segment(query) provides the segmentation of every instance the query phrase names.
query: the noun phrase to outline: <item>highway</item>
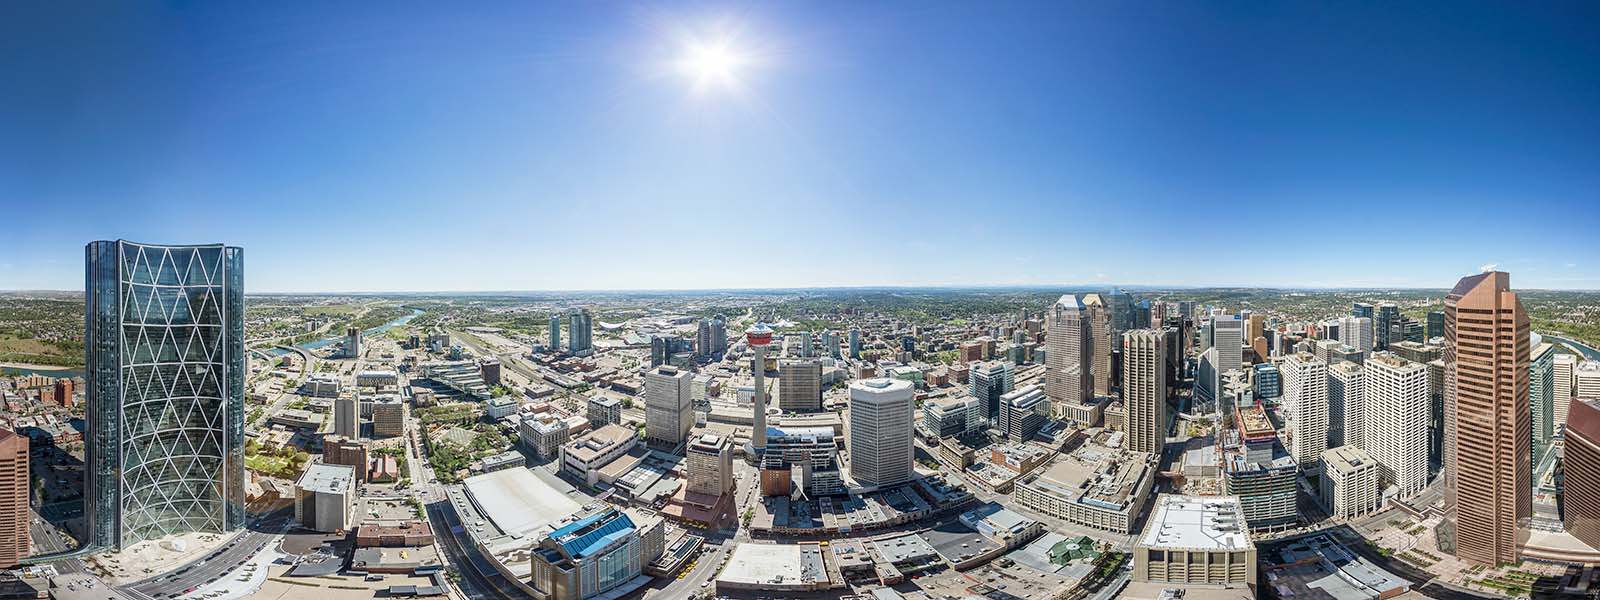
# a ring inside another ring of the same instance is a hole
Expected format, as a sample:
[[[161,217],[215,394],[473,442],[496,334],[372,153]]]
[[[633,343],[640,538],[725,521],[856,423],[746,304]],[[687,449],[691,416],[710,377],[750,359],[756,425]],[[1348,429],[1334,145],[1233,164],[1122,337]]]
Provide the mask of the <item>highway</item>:
[[[119,591],[137,599],[162,598],[180,595],[189,589],[226,577],[232,571],[261,552],[285,531],[293,518],[292,512],[286,508],[264,515],[254,520],[247,530],[221,548],[202,558],[170,572],[142,581],[120,587]]]

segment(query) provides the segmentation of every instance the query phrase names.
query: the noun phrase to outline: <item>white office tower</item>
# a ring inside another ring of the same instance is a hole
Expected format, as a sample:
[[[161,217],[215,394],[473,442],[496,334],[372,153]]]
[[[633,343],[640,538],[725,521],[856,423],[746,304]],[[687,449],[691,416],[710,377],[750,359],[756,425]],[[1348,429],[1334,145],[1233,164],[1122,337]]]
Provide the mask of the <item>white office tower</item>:
[[[1165,447],[1167,422],[1166,411],[1166,332],[1154,329],[1141,329],[1126,332],[1123,337],[1123,385],[1121,389],[1125,414],[1124,420],[1127,437],[1126,447],[1132,451],[1161,455]]]
[[[1215,371],[1217,377],[1231,370],[1242,369],[1244,334],[1243,321],[1236,315],[1217,316],[1212,321],[1213,347],[1217,348]],[[1220,380],[1212,382],[1214,392],[1221,389]]]
[[[1349,519],[1374,512],[1379,508],[1381,499],[1379,492],[1381,471],[1379,464],[1367,452],[1352,446],[1343,446],[1324,451],[1321,456],[1324,465],[1320,493],[1324,504],[1333,519]]]
[[[855,382],[850,385],[848,447],[851,477],[859,484],[869,487],[882,487],[909,481],[914,473],[914,449],[915,391],[912,382],[896,379],[878,378]]]
[[[1553,356],[1553,430],[1559,431],[1567,422],[1567,416],[1570,399],[1575,395],[1575,375],[1578,359],[1576,355],[1561,353]]]
[[[1074,295],[1063,295],[1047,312],[1045,391],[1052,402],[1081,402],[1091,399],[1093,390],[1090,369],[1092,358],[1092,346],[1085,305]]]
[[[1290,432],[1290,452],[1303,471],[1309,473],[1319,473],[1323,453],[1328,447],[1329,414],[1327,392],[1328,368],[1326,363],[1305,352],[1297,352],[1286,357],[1280,367],[1284,390],[1282,402],[1288,413],[1288,428]]]
[[[1574,370],[1573,396],[1583,398],[1600,399],[1600,361],[1586,360],[1577,364]]]
[[[663,364],[647,372],[645,380],[646,426],[646,439],[650,444],[673,449],[683,443],[694,424],[694,416],[691,387],[692,383],[692,372]]]
[[[1339,341],[1365,354],[1373,351],[1375,340],[1374,326],[1373,319],[1369,317],[1358,317],[1350,316],[1339,319]]]
[[[1409,496],[1419,492],[1427,485],[1430,411],[1427,366],[1381,351],[1369,359],[1365,367],[1365,397],[1366,441],[1363,447],[1381,466],[1385,480],[1397,487],[1402,496]]]
[[[1333,447],[1348,445],[1364,448],[1363,389],[1364,370],[1362,366],[1351,362],[1341,361],[1329,366],[1328,395],[1330,429],[1328,437],[1328,446]]]

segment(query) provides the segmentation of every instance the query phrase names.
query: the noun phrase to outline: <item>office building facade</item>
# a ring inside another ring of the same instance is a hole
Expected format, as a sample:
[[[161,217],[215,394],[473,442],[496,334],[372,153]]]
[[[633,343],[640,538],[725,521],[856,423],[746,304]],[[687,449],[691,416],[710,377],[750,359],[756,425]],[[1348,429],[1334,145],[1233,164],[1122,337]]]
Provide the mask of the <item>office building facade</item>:
[[[244,360],[243,249],[220,245],[162,246],[120,241],[96,241],[86,247],[87,318],[85,340],[87,368],[86,516],[92,545],[116,551],[139,541],[190,532],[227,533],[244,525]]]
[[[1379,463],[1385,482],[1395,487],[1403,498],[1421,492],[1428,482],[1428,378],[1426,365],[1409,361],[1387,352],[1379,352],[1365,364],[1364,401],[1365,436],[1359,446]]]
[[[850,453],[850,473],[852,478],[864,486],[886,486],[909,481],[914,473],[914,426],[915,416],[914,387],[910,381],[880,378],[855,382],[850,385],[848,446]]]
[[[822,410],[821,361],[809,358],[781,360],[779,367],[779,408],[785,412],[817,412]]]
[[[694,423],[691,392],[692,373],[670,366],[660,366],[647,372],[645,382],[646,441],[653,445],[669,448],[674,448],[683,443]]]
[[[1304,472],[1318,473],[1324,450],[1328,448],[1329,413],[1327,392],[1328,368],[1326,363],[1305,352],[1299,352],[1286,357],[1279,367],[1284,380],[1285,391],[1282,402],[1287,412],[1290,441],[1288,445],[1291,455]]]
[[[1463,278],[1445,298],[1446,326],[1446,443],[1454,448],[1447,452],[1446,481],[1447,514],[1454,514],[1454,545],[1456,557],[1470,562],[1491,565],[1517,562],[1519,541],[1527,532],[1517,524],[1531,516],[1531,416],[1526,398],[1529,390],[1529,317],[1517,294],[1511,290],[1509,273],[1494,271]]]
[[[1161,455],[1165,447],[1167,423],[1166,382],[1166,337],[1162,331],[1151,329],[1141,329],[1127,332],[1123,335],[1124,381],[1122,392],[1128,448],[1133,451]]]
[[[1073,295],[1063,295],[1047,312],[1045,391],[1052,402],[1081,402],[1092,398],[1092,343],[1084,304]]]

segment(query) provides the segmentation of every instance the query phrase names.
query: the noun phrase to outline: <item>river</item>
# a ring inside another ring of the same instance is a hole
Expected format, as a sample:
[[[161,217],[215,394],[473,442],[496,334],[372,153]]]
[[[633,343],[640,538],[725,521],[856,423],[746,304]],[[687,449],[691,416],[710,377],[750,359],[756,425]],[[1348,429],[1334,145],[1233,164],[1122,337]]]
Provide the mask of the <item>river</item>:
[[[364,337],[381,334],[395,327],[406,323],[425,312],[420,309],[413,309],[412,313],[398,318],[382,325],[365,330]],[[313,350],[341,342],[345,339],[343,335],[324,338],[301,344],[297,347],[307,350]],[[266,352],[272,356],[278,356],[289,352],[281,348],[274,348]]]
[[[1549,334],[1540,334],[1543,338],[1564,344],[1580,351],[1584,357],[1589,360],[1600,360],[1600,350],[1581,342],[1569,338],[1561,337]]]

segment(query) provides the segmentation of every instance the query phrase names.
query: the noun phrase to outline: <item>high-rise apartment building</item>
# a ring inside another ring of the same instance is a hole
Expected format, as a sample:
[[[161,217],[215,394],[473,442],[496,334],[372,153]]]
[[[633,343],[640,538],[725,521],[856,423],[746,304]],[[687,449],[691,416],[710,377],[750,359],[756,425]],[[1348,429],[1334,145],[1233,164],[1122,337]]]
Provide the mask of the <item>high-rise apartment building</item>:
[[[914,452],[915,390],[912,382],[896,379],[880,378],[854,382],[850,385],[848,445],[851,477],[864,486],[887,486],[909,481],[914,473]]]
[[[29,438],[11,431],[0,429],[0,568],[11,568],[30,555],[30,513],[29,502],[31,490],[31,480],[29,462]]]
[[[1364,370],[1362,365],[1341,361],[1329,366],[1328,391],[1329,422],[1328,445],[1334,447],[1350,445],[1366,449],[1363,433],[1365,396],[1363,396]]]
[[[1093,390],[1091,369],[1092,363],[1092,344],[1085,305],[1073,295],[1063,295],[1047,312],[1045,391],[1052,402],[1081,402],[1091,399]]]
[[[568,311],[568,331],[570,351],[574,354],[581,354],[592,351],[592,314],[585,308],[574,308]]]
[[[244,381],[246,373],[244,341],[243,250],[222,245],[162,246],[120,241],[95,241],[86,246],[86,425],[86,521],[91,545],[116,551],[140,541],[191,532],[226,533],[244,525]]]
[[[804,358],[780,361],[779,369],[779,408],[785,412],[817,412],[822,410],[821,362],[815,359]]]
[[[1166,410],[1166,354],[1168,350],[1164,332],[1153,329],[1141,329],[1123,333],[1124,373],[1122,395],[1125,414],[1126,447],[1132,451],[1161,455],[1165,447],[1167,419]]]
[[[848,333],[849,358],[859,360],[861,357],[862,339],[860,330],[856,328],[851,328]]]
[[[1514,563],[1518,556],[1519,522],[1531,516],[1531,417],[1526,397],[1529,391],[1529,317],[1515,292],[1511,291],[1508,272],[1491,271],[1461,279],[1445,298],[1446,326],[1446,443],[1454,445],[1453,464],[1446,464],[1447,515],[1454,515],[1455,554],[1458,558],[1480,564]]]
[[[672,366],[660,366],[647,372],[644,384],[644,391],[646,407],[646,439],[650,444],[673,449],[683,443],[694,424],[691,389],[692,373]]]
[[[1290,453],[1304,472],[1315,473],[1319,471],[1323,453],[1327,449],[1329,424],[1328,392],[1328,368],[1326,363],[1305,352],[1299,352],[1285,357],[1279,369],[1284,381],[1284,393],[1282,401],[1288,415],[1289,445]]]
[[[1361,447],[1380,464],[1385,481],[1398,489],[1403,498],[1420,492],[1428,483],[1428,379],[1425,365],[1409,361],[1387,352],[1379,352],[1364,365],[1364,403],[1365,433]]]
[[[561,349],[561,335],[562,319],[560,313],[553,313],[549,315],[548,332],[548,343],[550,352],[559,352]]]
[[[1340,321],[1338,340],[1362,353],[1368,353],[1374,350],[1376,342],[1373,319],[1365,317],[1342,317]]]

